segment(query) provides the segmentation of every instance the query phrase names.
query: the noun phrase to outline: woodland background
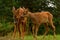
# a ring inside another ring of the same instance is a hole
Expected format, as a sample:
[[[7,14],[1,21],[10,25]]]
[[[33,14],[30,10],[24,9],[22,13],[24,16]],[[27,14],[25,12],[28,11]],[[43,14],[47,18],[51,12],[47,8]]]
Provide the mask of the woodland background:
[[[13,32],[14,28],[13,24],[14,26],[13,19],[14,21],[13,17],[12,8],[14,5],[16,8],[16,9],[20,7],[24,7],[29,8],[31,12],[35,12],[48,11],[52,13],[54,17],[53,21],[55,26],[56,26],[56,34],[60,34],[60,0],[0,0],[0,36],[2,36],[6,35],[11,32]],[[28,27],[27,29],[28,31],[28,28],[30,33],[31,33],[31,31],[32,23],[30,19],[29,20],[26,26]],[[43,34],[45,29],[43,23],[42,25],[39,29],[38,34],[42,34],[41,35]],[[49,34],[52,34],[53,33],[51,29],[49,32]],[[49,25],[50,29],[52,28],[50,27]],[[28,25],[29,23],[29,27]],[[30,28],[31,29],[29,29],[29,28]]]

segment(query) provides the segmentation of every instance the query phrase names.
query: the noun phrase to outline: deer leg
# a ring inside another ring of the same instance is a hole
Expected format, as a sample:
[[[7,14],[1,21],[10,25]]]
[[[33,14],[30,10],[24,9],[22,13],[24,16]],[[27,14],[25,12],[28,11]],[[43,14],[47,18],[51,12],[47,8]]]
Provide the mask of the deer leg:
[[[22,23],[22,31],[21,32],[22,40],[24,40],[25,30],[26,24],[24,23]]]
[[[53,30],[54,34],[54,39],[56,37],[55,28],[54,24],[53,26],[53,21],[51,19],[50,24]]]
[[[35,27],[36,31],[35,29],[35,34],[36,40],[37,40],[37,35],[39,27],[37,24]]]
[[[15,38],[17,26],[18,25],[14,24],[14,30],[13,37]]]
[[[44,23],[46,31],[45,32],[43,38],[44,39],[49,30],[48,23]]]
[[[22,27],[22,33],[21,31],[22,40],[24,40],[24,27]]]
[[[36,25],[33,25],[32,30],[33,37],[35,38],[35,32],[34,34],[35,26]]]
[[[21,36],[20,25],[20,23],[18,23],[18,27],[19,37]]]

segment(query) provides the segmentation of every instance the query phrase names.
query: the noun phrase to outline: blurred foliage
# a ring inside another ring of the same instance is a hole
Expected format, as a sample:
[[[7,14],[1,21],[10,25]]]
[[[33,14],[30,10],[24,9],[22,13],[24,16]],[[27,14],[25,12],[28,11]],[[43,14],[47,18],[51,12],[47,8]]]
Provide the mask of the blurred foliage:
[[[54,20],[54,24],[56,27],[56,33],[59,34],[60,32],[59,30],[60,26],[60,0],[0,0],[0,33],[4,33],[12,31],[13,27],[13,24],[12,25],[11,22],[13,23],[13,20],[12,7],[15,6],[16,8],[16,9],[20,7],[22,7],[29,8],[31,12],[36,12],[40,11],[38,12],[43,11],[48,11],[52,13],[54,17],[53,22]],[[42,32],[44,29],[44,27],[43,27],[39,29],[39,33],[42,34],[44,32]],[[29,27],[30,29],[30,27],[32,24],[31,23],[33,22],[29,21],[27,22],[30,22],[26,25],[28,26],[29,23]],[[48,5],[51,4],[52,4],[52,6]]]

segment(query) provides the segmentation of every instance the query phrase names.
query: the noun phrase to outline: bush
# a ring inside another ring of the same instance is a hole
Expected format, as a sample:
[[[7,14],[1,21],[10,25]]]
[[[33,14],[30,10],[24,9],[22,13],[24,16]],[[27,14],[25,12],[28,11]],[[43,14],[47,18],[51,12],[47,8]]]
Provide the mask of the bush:
[[[2,22],[4,23],[0,23],[0,36],[8,35],[6,34],[10,32],[11,32],[13,28],[13,24],[9,23],[11,22],[6,23]]]

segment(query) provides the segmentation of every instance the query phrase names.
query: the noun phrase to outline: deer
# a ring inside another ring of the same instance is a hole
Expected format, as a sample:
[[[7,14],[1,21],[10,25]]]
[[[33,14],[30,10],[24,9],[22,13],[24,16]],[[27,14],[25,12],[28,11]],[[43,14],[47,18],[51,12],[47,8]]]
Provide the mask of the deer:
[[[33,24],[32,30],[34,39],[37,40],[37,33],[39,28],[41,24],[44,24],[46,32],[45,30],[45,32],[43,37],[44,39],[49,30],[48,24],[50,24],[51,25],[54,36],[55,39],[56,35],[55,37],[56,33],[55,32],[56,29],[53,23],[53,15],[48,11],[35,12],[34,13],[30,12],[27,8],[23,10],[26,10],[24,11],[24,15],[27,17],[31,17],[30,18]]]
[[[21,8],[21,7],[17,9],[16,10],[14,6],[12,10],[13,14],[14,24],[14,30],[13,37],[15,38],[17,28],[19,33],[19,38],[21,35],[22,39],[23,40],[24,40],[24,36],[26,25],[26,19],[27,21],[26,17],[23,16],[24,8]],[[19,28],[21,28],[20,23],[22,26],[22,30]]]

